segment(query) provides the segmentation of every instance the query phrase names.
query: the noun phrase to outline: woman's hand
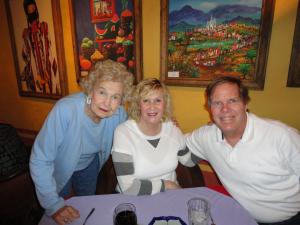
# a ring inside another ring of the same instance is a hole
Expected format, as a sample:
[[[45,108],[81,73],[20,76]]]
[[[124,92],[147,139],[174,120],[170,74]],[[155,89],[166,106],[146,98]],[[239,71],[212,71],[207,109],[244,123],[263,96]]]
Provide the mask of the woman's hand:
[[[164,185],[166,190],[181,189],[180,185],[179,185],[176,183],[172,181],[168,180],[164,180]]]
[[[65,206],[61,208],[58,211],[52,215],[52,217],[55,221],[56,223],[60,225],[64,225],[68,223],[70,223],[74,220],[80,217],[78,210],[77,210],[71,206]]]

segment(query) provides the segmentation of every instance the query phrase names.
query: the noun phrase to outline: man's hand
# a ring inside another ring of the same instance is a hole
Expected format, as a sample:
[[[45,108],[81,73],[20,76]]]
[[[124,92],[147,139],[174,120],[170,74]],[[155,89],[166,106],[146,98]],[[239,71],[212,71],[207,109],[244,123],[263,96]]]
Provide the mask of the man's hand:
[[[179,123],[176,118],[177,117],[171,117],[171,120],[176,127],[180,128]]]
[[[52,215],[52,217],[55,221],[56,223],[60,225],[64,225],[68,223],[70,223],[74,220],[80,217],[78,210],[77,210],[71,206],[65,206],[61,208],[58,211]]]

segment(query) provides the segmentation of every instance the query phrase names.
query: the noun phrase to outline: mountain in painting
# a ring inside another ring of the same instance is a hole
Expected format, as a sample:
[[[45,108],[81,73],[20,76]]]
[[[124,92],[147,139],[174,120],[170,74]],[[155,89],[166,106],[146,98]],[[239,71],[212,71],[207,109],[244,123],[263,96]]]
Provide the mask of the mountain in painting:
[[[195,25],[187,24],[186,22],[182,21],[183,22],[179,22],[178,24],[171,25],[169,26],[169,30],[172,32],[179,32],[184,30],[191,29],[195,28]]]
[[[191,28],[191,26],[206,26],[206,24],[211,18],[215,18],[218,24],[232,22],[251,24],[255,24],[255,25],[259,24],[259,20],[261,13],[261,9],[257,7],[252,7],[244,5],[220,5],[206,13],[201,10],[195,9],[188,5],[186,5],[179,10],[175,10],[169,13],[169,31],[178,31],[179,26],[184,29],[187,28]]]
[[[226,21],[222,22],[226,24],[230,23],[234,23],[232,22],[239,23],[249,25],[254,25],[252,24],[258,25],[260,24],[260,20],[258,19],[254,19],[247,17],[243,17],[240,16],[236,17],[228,21]]]
[[[260,8],[256,7],[252,7],[243,5],[220,5],[213,9],[208,12],[209,15],[214,17],[220,20],[220,22],[224,21],[225,20],[229,20],[236,17],[240,16],[241,17],[247,17],[255,19],[258,19],[260,16]]]
[[[200,21],[203,21],[204,16],[205,18],[205,14],[203,11],[196,9],[195,9],[188,5],[186,5],[179,10],[175,10],[169,13],[169,26],[171,26],[179,23],[180,22],[185,22],[191,24],[199,24]]]

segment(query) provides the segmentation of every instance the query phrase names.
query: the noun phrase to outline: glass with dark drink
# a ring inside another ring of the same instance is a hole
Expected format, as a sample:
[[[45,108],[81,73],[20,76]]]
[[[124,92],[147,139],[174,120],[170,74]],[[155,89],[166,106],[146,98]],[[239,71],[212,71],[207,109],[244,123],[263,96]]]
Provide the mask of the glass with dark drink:
[[[137,221],[136,210],[134,205],[130,203],[122,203],[115,208],[114,212],[114,216],[113,221],[114,219],[114,225],[137,225]]]

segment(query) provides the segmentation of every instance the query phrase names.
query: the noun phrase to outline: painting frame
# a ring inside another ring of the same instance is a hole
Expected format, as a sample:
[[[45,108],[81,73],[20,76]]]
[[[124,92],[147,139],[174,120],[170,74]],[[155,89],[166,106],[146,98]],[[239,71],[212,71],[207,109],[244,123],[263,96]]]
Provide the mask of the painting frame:
[[[294,34],[292,48],[290,63],[289,68],[287,84],[287,87],[300,87],[300,42],[299,44],[300,36],[300,2],[298,2],[297,14],[296,19]]]
[[[260,28],[258,39],[257,56],[255,64],[255,71],[253,79],[249,80],[243,79],[244,84],[251,89],[263,90],[264,88],[266,68],[270,39],[271,35],[274,12],[275,4],[275,0],[262,0],[262,2]],[[168,85],[179,86],[206,87],[210,83],[213,78],[209,79],[201,80],[201,79],[174,77],[169,77],[168,72],[168,60],[169,28],[169,0],[161,0],[161,59],[160,70],[161,74],[160,77],[162,81]]]
[[[38,12],[39,21],[45,25],[42,27],[47,29],[47,35],[42,32],[43,40],[43,46],[47,45],[48,50],[47,51],[41,46],[43,65],[39,67],[35,61],[39,61],[35,57],[30,59],[30,67],[38,69],[29,69],[34,72],[27,73],[34,76],[34,81],[32,82],[30,87],[35,87],[30,89],[28,84],[24,85],[25,81],[23,80],[25,67],[29,65],[23,62],[23,72],[21,67],[22,63],[22,58],[24,59],[23,49],[26,44],[24,34],[26,27],[18,28],[20,27],[13,24],[22,24],[27,23],[26,15],[23,8],[23,4],[18,1],[16,3],[12,0],[5,0],[5,4],[10,35],[17,81],[19,96],[52,99],[59,99],[68,94],[67,87],[66,69],[63,37],[62,26],[62,22],[60,10],[60,0],[53,0],[41,1],[35,0]],[[23,22],[19,21],[21,16],[15,17],[16,21],[13,21],[12,15],[16,15],[15,10],[20,10],[23,9]],[[45,70],[40,74],[45,74],[45,80],[42,76],[38,75],[42,67]],[[44,21],[43,18],[44,13],[49,20]],[[18,4],[17,7],[11,7],[10,4]],[[39,7],[45,3],[48,7]],[[19,36],[15,36],[22,31],[23,28],[23,33]],[[31,49],[32,57],[36,55]],[[37,75],[41,77],[40,80],[36,79]],[[47,60],[48,64],[43,64]],[[50,12],[48,6],[50,6],[51,10]],[[20,38],[22,38],[22,47],[21,42]]]
[[[133,8],[133,28],[131,32],[133,32],[133,37],[132,41],[133,45],[133,54],[134,62],[131,68],[132,72],[134,76],[134,83],[138,82],[143,78],[142,71],[143,69],[142,66],[142,20],[141,19],[142,15],[141,0],[130,0]],[[81,24],[84,28],[85,31],[85,26],[91,26],[88,24],[94,23],[93,26],[98,22],[101,24],[107,22],[107,20],[99,20],[95,22],[91,19],[85,19],[90,17],[77,16],[76,9],[75,0],[69,0],[69,8],[71,20],[72,37],[74,57],[75,63],[75,67],[77,82],[79,83],[81,79],[87,76],[89,70],[84,71],[81,66],[80,58],[82,55],[82,50],[79,46],[80,41],[79,37],[78,28],[78,24]],[[100,39],[102,40],[97,39],[97,45],[94,49],[100,50],[99,43],[105,43],[100,47],[102,48],[104,44],[110,43],[114,43],[117,39],[117,37],[108,39],[106,38]],[[120,7],[117,0],[113,0],[116,7]],[[129,60],[125,67],[129,68]],[[84,0],[89,2],[92,0]],[[128,35],[124,40],[127,40]],[[117,61],[116,58],[112,60]],[[93,40],[96,41],[96,38]],[[82,13],[82,9],[80,12]]]

